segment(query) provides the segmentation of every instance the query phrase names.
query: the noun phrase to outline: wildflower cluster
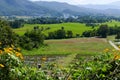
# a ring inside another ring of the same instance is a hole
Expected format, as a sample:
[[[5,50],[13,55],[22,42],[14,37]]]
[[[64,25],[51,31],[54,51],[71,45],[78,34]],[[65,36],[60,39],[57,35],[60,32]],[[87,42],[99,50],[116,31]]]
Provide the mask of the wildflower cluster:
[[[10,47],[6,47],[8,48],[4,48],[3,50],[0,50],[0,54],[9,54],[14,55],[19,58],[23,60],[23,57],[21,53],[20,48]]]
[[[115,60],[120,59],[120,50],[114,50],[116,49],[111,50],[107,48],[104,50],[104,53],[112,54],[110,55],[114,58],[112,59]]]

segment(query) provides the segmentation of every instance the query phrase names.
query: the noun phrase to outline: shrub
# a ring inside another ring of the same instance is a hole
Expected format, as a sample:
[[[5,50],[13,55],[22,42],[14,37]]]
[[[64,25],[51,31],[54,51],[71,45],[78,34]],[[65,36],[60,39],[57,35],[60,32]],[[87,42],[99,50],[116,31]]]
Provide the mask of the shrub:
[[[45,75],[44,71],[40,70],[39,70],[36,68],[32,68],[24,65],[23,62],[23,57],[21,53],[18,51],[21,49],[17,48],[15,50],[15,47],[11,47],[9,48],[5,48],[2,50],[0,50],[0,80],[48,80],[49,78],[49,80],[51,79],[46,76],[48,75]]]

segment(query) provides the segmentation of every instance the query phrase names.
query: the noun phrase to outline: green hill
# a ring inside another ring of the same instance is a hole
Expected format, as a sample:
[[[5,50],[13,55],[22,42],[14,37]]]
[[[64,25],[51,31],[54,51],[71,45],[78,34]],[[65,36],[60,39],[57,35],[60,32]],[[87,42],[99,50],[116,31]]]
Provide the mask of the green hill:
[[[92,27],[88,27],[84,24],[78,23],[63,23],[59,24],[25,24],[24,27],[19,28],[17,29],[13,29],[14,31],[20,35],[23,35],[27,30],[31,30],[35,27],[33,26],[39,26],[39,28],[42,28],[43,26],[44,30],[43,32],[46,34],[49,32],[52,32],[56,30],[61,29],[61,27],[64,27],[65,30],[72,30],[74,35],[79,34],[83,34],[81,33],[87,30],[92,30]],[[47,30],[45,30],[49,27],[51,29]]]

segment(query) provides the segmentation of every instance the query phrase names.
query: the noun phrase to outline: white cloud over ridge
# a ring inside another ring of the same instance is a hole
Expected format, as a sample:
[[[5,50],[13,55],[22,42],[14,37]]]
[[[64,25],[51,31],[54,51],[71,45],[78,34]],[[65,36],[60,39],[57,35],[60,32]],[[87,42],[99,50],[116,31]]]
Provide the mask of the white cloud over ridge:
[[[120,1],[120,0],[30,0],[33,1],[53,1],[62,2],[66,2],[70,4],[76,4],[74,5],[83,4],[106,4],[118,1]]]

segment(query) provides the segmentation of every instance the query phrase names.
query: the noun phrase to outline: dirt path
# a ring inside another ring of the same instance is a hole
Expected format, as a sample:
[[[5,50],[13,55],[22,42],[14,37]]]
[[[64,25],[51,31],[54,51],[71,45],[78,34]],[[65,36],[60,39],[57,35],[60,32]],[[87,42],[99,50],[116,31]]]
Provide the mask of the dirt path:
[[[112,41],[109,41],[110,45],[114,47],[116,50],[120,50]]]

